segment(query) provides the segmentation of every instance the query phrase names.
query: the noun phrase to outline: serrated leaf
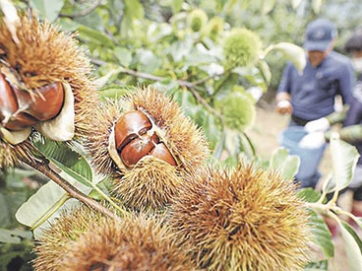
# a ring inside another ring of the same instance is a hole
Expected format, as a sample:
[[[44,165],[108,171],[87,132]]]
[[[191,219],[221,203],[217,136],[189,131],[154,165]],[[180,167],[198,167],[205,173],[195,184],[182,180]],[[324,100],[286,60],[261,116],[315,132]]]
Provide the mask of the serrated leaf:
[[[75,151],[70,146],[65,143],[52,141],[45,138],[41,138],[41,139],[34,142],[34,144],[43,155],[53,163],[57,163],[61,164],[63,168],[67,168],[68,169],[82,177],[81,180],[86,179],[91,183],[93,179],[93,172],[91,167],[88,162],[85,158]]]
[[[53,163],[66,174],[70,177],[86,186],[91,187],[93,187],[92,182],[93,177],[92,174],[92,170],[90,166],[87,162],[86,160],[81,161],[73,167],[71,168],[67,167],[54,159],[50,158],[51,162]],[[86,174],[81,174],[84,173]]]
[[[64,0],[30,0],[30,5],[37,10],[38,10],[40,17],[45,18],[52,22],[58,17],[61,10],[64,4]]]
[[[348,260],[349,267],[348,271],[361,271],[362,269],[362,253],[361,255],[362,244],[360,239],[353,229],[350,225],[343,221],[340,221],[340,224],[342,237],[344,241],[344,247],[346,251],[346,255]]]
[[[292,43],[286,42],[282,42],[275,44],[271,45],[265,49],[264,54],[264,56],[268,54],[269,52],[273,50],[277,50],[281,52],[284,56],[284,57],[292,62],[299,71],[303,70],[306,64],[306,58],[304,49],[301,47]]]
[[[294,155],[289,155],[289,151],[285,148],[280,147],[275,150],[274,151],[271,158],[269,166],[270,169],[277,170],[283,177],[287,179],[291,179],[295,176],[298,171],[300,163],[300,159],[298,156]]]
[[[339,191],[345,188],[349,185],[352,180],[353,175],[359,156],[358,152],[355,147],[339,139],[337,135],[332,135],[330,142],[330,149],[332,164],[332,177],[327,179],[323,184],[323,193],[330,193],[336,190]]]
[[[56,142],[45,138],[41,138],[38,140],[34,141],[34,144],[37,148],[45,157],[54,159],[59,161],[63,163],[67,166],[70,167],[74,165],[77,161],[79,158],[79,154],[69,148],[69,147],[66,143],[60,142]]]

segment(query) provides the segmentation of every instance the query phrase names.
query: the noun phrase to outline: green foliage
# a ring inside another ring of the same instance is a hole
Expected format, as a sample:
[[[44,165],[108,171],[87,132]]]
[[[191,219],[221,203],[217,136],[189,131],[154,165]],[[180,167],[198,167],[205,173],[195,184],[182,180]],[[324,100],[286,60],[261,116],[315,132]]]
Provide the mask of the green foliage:
[[[300,163],[300,158],[294,155],[289,155],[289,151],[287,149],[283,148],[279,148],[274,151],[274,152],[270,160],[269,168],[273,170],[279,171],[280,173],[284,178],[292,180],[293,178],[296,174],[298,170]]]
[[[14,1],[17,7],[25,11],[29,5],[42,18],[58,24],[63,31],[76,32],[81,46],[85,47],[94,65],[94,76],[102,99],[117,99],[137,86],[150,85],[166,90],[205,133],[213,153],[211,160],[231,168],[241,159],[251,159],[259,162],[252,140],[248,137],[246,127],[252,127],[255,117],[255,101],[250,97],[252,88],[256,87],[264,91],[275,88],[286,60],[293,61],[299,68],[303,67],[304,54],[301,46],[305,25],[320,12],[326,17],[341,16],[338,1],[307,1],[301,6],[301,1],[225,0],[166,1],[148,0],[144,1],[134,0],[117,1],[113,0],[94,1],[46,0],[31,0],[27,1]],[[54,216],[68,199],[66,193],[55,184],[27,169],[14,169],[0,175],[0,242],[7,243],[0,246],[0,270],[7,270],[9,264],[18,260],[24,263],[21,270],[28,270],[25,263],[35,255],[29,255],[33,239],[28,229],[17,222],[35,229],[50,217]],[[327,260],[334,257],[334,246],[324,220],[328,215],[339,223],[349,256],[350,270],[360,270],[361,256],[361,242],[354,230],[335,215],[341,212],[333,202],[326,202],[325,193],[333,191],[337,197],[339,191],[348,185],[355,163],[355,153],[349,146],[338,141],[331,144],[333,151],[333,177],[327,182],[322,195],[315,191],[301,190],[299,196],[305,199],[311,211],[311,223],[314,242],[321,251],[323,258],[307,266],[305,270],[328,270]],[[94,175],[81,146],[59,144],[40,138],[35,144],[46,159],[46,163],[59,172],[66,180],[91,197],[114,204],[109,197],[108,181]],[[285,178],[292,179],[299,167],[299,160],[283,149],[277,149],[269,161],[269,169],[278,170]],[[349,7],[348,19],[335,20],[343,35],[357,23],[360,16],[349,16],[360,9]],[[28,181],[35,183],[40,187],[32,188]]]

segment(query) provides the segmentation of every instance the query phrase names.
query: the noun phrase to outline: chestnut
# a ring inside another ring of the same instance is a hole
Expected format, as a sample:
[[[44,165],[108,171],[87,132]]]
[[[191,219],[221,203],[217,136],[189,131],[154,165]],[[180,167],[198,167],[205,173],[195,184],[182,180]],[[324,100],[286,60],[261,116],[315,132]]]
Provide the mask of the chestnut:
[[[4,75],[0,73],[0,121],[2,121],[10,116],[15,112],[17,111],[18,107],[18,105],[16,97],[13,90],[10,85],[6,80]]]
[[[20,109],[22,106],[23,105],[27,106],[24,111],[40,121],[45,121],[53,118],[58,115],[63,106],[64,98],[64,90],[61,82],[56,82],[43,86],[35,90],[32,98],[29,93],[25,91],[14,88],[14,91],[17,97]]]
[[[16,86],[13,86],[9,83],[4,75],[0,73],[0,120],[5,128],[16,131],[17,130],[21,130],[34,125],[40,121],[45,121],[53,118],[58,115],[62,108],[64,100],[64,90],[61,82],[57,82],[43,86],[36,90],[34,90],[32,94],[27,91],[18,89]]]
[[[152,151],[151,149],[150,155],[151,155],[156,158],[157,158],[166,162],[172,166],[176,166],[177,165],[175,160],[170,152],[164,143],[158,143]]]
[[[152,149],[154,149],[156,144],[157,144],[158,139],[156,135],[154,134],[151,136],[147,134],[145,134],[133,140],[122,149],[121,154],[121,158],[123,162],[127,167],[131,167],[135,165],[142,158],[150,153]]]
[[[145,133],[152,128],[152,123],[145,114],[141,111],[137,110],[138,111],[133,111],[123,114],[115,124],[115,136],[116,146],[117,150],[121,150],[130,142],[138,136],[142,136]]]

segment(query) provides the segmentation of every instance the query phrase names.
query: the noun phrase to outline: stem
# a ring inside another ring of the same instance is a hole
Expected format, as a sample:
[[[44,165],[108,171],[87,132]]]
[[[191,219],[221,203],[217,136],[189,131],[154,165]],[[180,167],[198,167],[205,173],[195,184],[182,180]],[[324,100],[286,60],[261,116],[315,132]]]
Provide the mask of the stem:
[[[70,197],[75,198],[89,207],[111,218],[115,219],[120,220],[120,217],[93,199],[88,197],[74,186],[70,184],[53,170],[49,167],[49,163],[47,163],[47,160],[40,162],[35,161],[32,159],[24,159],[23,162],[30,166],[52,180],[56,183],[68,193]]]
[[[124,216],[130,214],[121,208],[108,196],[96,185],[92,182],[91,183],[91,184],[94,190],[95,190],[106,200],[116,209]]]
[[[39,219],[35,221],[33,225],[31,227],[32,229],[36,229],[52,216],[70,197],[69,194],[65,194],[56,202],[50,207],[46,214]]]

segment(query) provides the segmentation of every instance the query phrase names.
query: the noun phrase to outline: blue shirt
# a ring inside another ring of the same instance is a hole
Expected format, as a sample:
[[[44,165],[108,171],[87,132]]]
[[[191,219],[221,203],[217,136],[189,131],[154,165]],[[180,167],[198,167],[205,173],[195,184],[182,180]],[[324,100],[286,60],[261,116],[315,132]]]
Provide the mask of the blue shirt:
[[[293,107],[293,115],[300,118],[308,121],[317,119],[328,115],[334,111],[335,96],[341,95],[343,103],[350,104],[353,99],[352,92],[355,81],[353,67],[349,58],[336,52],[330,52],[320,65],[316,67],[312,67],[308,60],[303,72],[299,72],[292,63],[288,62],[283,72],[282,78],[278,88],[277,93],[286,92],[291,95],[291,103]]]
[[[359,92],[358,95],[359,95],[359,99],[354,99],[354,100],[351,104],[344,122],[344,126],[357,125],[359,124],[362,125],[362,102],[361,97],[362,89],[362,74],[360,74],[357,79],[358,84],[356,84],[354,93]],[[352,144],[356,147],[360,155],[359,159],[357,164],[362,165],[362,140],[361,140],[354,142],[349,142]]]

